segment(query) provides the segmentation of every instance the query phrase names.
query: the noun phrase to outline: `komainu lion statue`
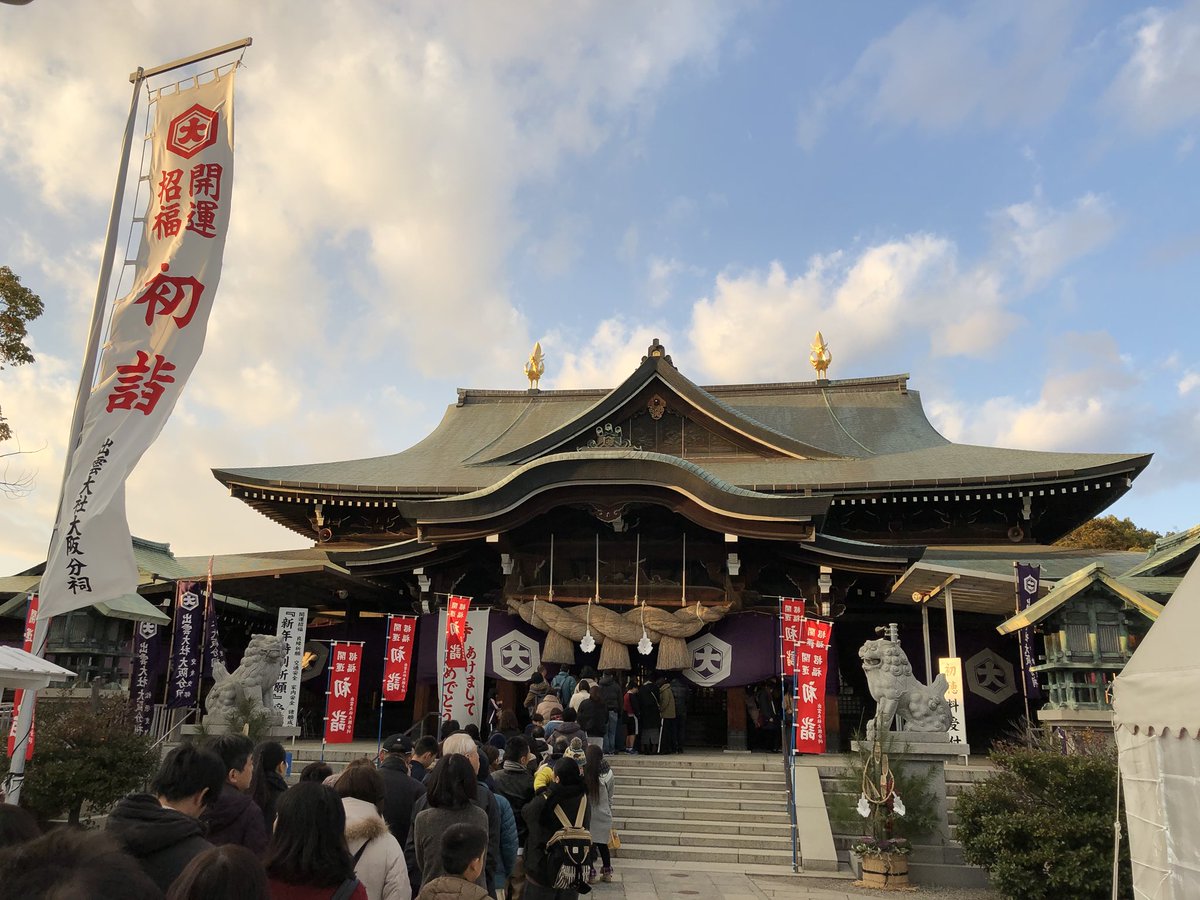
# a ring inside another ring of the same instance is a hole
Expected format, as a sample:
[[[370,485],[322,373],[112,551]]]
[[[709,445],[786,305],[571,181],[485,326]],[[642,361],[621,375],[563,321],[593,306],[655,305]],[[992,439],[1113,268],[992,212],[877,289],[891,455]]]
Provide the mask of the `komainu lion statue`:
[[[262,708],[269,712],[269,725],[282,725],[282,715],[273,707],[272,688],[279,679],[285,654],[282,639],[274,635],[260,635],[252,636],[240,666],[232,673],[227,673],[220,665],[214,666],[215,683],[205,700],[206,721],[218,724],[229,723],[240,703],[247,699],[255,709]]]
[[[897,715],[902,718],[905,731],[926,733],[947,732],[951,723],[950,706],[944,695],[949,687],[945,675],[940,673],[929,686],[923,685],[914,677],[911,665],[899,642],[883,639],[867,641],[859,651],[871,696],[877,703],[876,716],[867,723],[866,739],[873,742],[877,732],[889,731]]]

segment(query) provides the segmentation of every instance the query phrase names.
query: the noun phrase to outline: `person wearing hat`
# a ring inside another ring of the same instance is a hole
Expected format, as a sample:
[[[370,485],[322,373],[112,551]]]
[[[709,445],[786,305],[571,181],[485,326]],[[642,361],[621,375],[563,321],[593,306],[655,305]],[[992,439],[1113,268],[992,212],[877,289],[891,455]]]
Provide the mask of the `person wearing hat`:
[[[382,814],[390,830],[402,847],[406,844],[413,816],[414,807],[418,799],[426,794],[426,786],[409,774],[407,758],[413,751],[413,744],[407,736],[401,733],[392,735],[385,739],[382,745],[384,755],[379,765],[379,772],[384,782],[384,800]]]

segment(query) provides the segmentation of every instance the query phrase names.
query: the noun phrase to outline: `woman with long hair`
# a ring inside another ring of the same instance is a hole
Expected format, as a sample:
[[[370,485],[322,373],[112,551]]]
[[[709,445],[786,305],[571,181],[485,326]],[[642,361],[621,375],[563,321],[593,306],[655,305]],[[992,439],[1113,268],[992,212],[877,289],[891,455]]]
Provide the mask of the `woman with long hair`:
[[[639,681],[636,676],[631,676],[628,682],[627,688],[623,698],[623,708],[625,716],[626,736],[625,752],[632,755],[638,752],[636,747],[639,737],[638,702],[638,693]]]
[[[613,871],[609,847],[613,826],[612,804],[615,788],[615,774],[605,758],[601,747],[591,744],[586,748],[583,776],[591,814],[592,857],[588,875],[589,882],[596,879],[596,858],[601,860],[600,881],[611,882]]]
[[[368,900],[366,889],[354,874],[354,863],[345,839],[345,813],[340,799],[333,789],[314,783],[301,783],[279,797],[275,827],[264,860],[270,887],[272,900],[330,900],[348,881],[356,884],[348,900]]]
[[[462,823],[474,825],[488,832],[488,817],[486,812],[474,803],[478,792],[475,767],[464,755],[453,753],[440,759],[428,776],[427,808],[421,810],[414,819],[410,838],[420,879],[419,885],[412,885],[416,891],[432,880],[444,875],[441,848],[442,837],[452,825]],[[476,882],[480,887],[487,888],[485,873],[481,872]]]
[[[286,768],[286,751],[280,743],[272,741],[259,743],[254,752],[254,767],[249,793],[262,812],[268,833],[273,829],[278,797],[289,789],[285,778]]]
[[[505,709],[500,712],[498,727],[499,732],[508,740],[515,736],[523,735],[516,715],[514,711],[510,709]]]
[[[578,722],[585,732],[589,743],[603,745],[605,734],[607,730],[608,720],[607,708],[603,698],[600,686],[593,682],[590,687],[588,697],[580,703],[578,711]]]

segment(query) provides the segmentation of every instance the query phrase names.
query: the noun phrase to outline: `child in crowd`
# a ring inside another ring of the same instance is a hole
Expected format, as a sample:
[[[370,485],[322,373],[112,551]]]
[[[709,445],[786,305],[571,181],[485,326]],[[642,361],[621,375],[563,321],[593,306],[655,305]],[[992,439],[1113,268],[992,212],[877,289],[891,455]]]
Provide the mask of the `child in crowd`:
[[[488,835],[486,830],[476,825],[461,823],[446,828],[441,841],[441,861],[444,874],[428,882],[417,896],[417,900],[488,900],[488,892],[477,883],[484,868],[488,845]]]

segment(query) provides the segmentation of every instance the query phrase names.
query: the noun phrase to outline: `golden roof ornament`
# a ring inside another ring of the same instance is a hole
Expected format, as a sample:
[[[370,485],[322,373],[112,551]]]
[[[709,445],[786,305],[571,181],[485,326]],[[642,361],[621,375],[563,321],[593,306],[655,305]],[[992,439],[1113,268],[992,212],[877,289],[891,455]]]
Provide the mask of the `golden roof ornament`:
[[[529,387],[530,391],[539,389],[540,378],[545,374],[544,355],[539,342],[536,342],[527,362],[524,367],[524,372],[530,383]]]
[[[817,380],[828,380],[827,371],[832,360],[832,356],[826,343],[820,331],[818,330],[811,345],[810,362],[816,372]]]

